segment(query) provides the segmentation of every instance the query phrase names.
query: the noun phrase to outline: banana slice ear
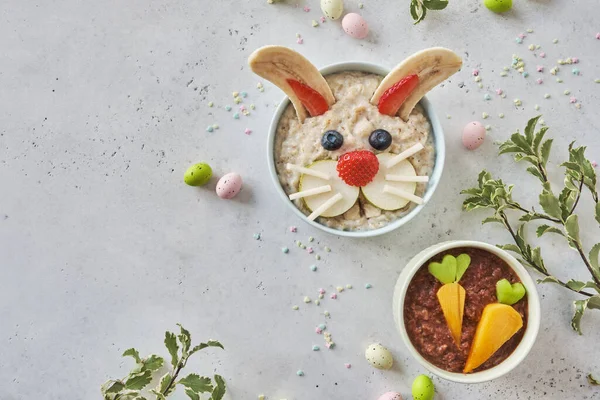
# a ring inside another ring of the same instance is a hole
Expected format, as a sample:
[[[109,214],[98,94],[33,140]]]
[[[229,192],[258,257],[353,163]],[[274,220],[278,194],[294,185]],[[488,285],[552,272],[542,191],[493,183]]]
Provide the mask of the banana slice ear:
[[[380,110],[382,109],[380,102],[384,102],[388,98],[393,98],[392,90],[401,89],[392,87],[404,79],[415,74],[418,78],[418,83],[401,103],[395,114],[399,115],[404,121],[408,120],[410,113],[423,96],[434,87],[459,70],[462,65],[462,58],[449,49],[438,47],[423,50],[416,53],[407,58],[387,75],[376,90],[371,100],[371,104],[379,106]]]
[[[295,108],[298,118],[301,123],[309,116],[316,116],[324,113],[335,103],[335,99],[330,88],[324,78],[315,66],[303,56],[295,51],[281,46],[265,46],[254,51],[250,56],[248,62],[250,67],[254,73],[268,80],[283,90],[290,99]]]

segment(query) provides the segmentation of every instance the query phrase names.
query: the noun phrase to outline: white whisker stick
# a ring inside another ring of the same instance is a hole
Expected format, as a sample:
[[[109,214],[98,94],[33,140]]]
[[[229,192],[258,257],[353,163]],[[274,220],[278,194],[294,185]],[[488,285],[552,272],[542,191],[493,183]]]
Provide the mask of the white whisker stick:
[[[413,146],[399,154],[395,156],[389,160],[388,161],[386,165],[387,168],[391,168],[400,162],[415,154],[423,149],[425,147],[420,143],[418,143]]]
[[[304,174],[309,175],[320,178],[325,180],[329,180],[330,176],[327,174],[322,172],[307,168],[288,163],[285,167],[289,170],[291,170]]]
[[[308,217],[309,220],[312,221],[322,214],[330,208],[336,203],[341,200],[342,200],[343,196],[339,193],[337,193],[337,194],[333,196],[319,207],[312,212]]]
[[[410,193],[400,189],[388,185],[384,185],[383,192],[392,194],[413,202],[420,205],[424,203],[422,198]]]
[[[332,189],[330,185],[326,185],[322,186],[307,190],[299,192],[289,195],[289,199],[291,200],[295,200],[300,198],[307,197],[327,192],[331,191]]]
[[[430,177],[426,176],[412,176],[396,175],[386,174],[385,176],[385,180],[387,181],[404,182],[428,182]]]

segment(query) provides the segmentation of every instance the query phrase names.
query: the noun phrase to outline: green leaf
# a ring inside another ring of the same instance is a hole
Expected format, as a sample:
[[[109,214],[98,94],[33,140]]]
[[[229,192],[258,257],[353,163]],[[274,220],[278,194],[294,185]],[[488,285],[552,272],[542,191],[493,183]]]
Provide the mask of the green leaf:
[[[226,391],[226,387],[224,379],[219,375],[214,375],[214,378],[216,385],[211,395],[210,400],[221,400],[223,397]]]
[[[572,319],[571,324],[572,328],[580,335],[582,335],[580,324],[581,319],[586,309],[600,309],[600,295],[596,295],[584,300],[580,300],[574,301],[575,311],[574,315]]]
[[[600,223],[600,202],[598,203],[596,203],[595,210],[595,218],[598,223]]]
[[[164,343],[169,352],[171,356],[171,364],[174,368],[178,365],[179,359],[178,352],[179,348],[175,334],[167,331],[165,334],[165,338]]]
[[[541,257],[541,251],[540,247],[535,247],[537,248],[534,248],[531,254],[531,258],[535,264],[535,266],[545,272],[547,272],[547,271],[542,258]]]
[[[197,393],[203,393],[212,392],[213,388],[210,378],[206,377],[202,377],[197,374],[192,373],[183,378],[178,381],[178,383],[188,388]]]
[[[137,390],[125,390],[113,395],[115,396],[110,399],[113,400],[137,400],[144,399]]]
[[[184,356],[187,355],[189,348],[190,350],[191,342],[191,336],[190,332],[185,329],[181,324],[177,324],[180,328],[180,334],[178,335],[178,339],[181,344],[182,349],[182,353]]]
[[[426,8],[422,6],[419,8],[421,12],[420,16],[419,17],[419,21],[418,19],[417,23],[423,21],[425,18],[427,12],[427,8]]]
[[[544,125],[535,135],[535,137],[533,143],[534,150],[537,154],[538,153],[540,149],[540,145],[542,141],[545,134],[549,128],[545,126]]]
[[[224,350],[224,349],[223,345],[219,342],[214,340],[209,340],[205,343],[201,343],[193,348],[190,352],[190,355],[198,351],[208,347],[218,347]]]
[[[564,236],[563,232],[559,229],[548,225],[540,225],[536,230],[537,237],[541,237],[542,236],[546,233],[555,233]]]
[[[521,224],[517,230],[515,239],[517,246],[521,249],[521,253],[526,247],[524,236],[524,228],[525,224]]]
[[[526,161],[537,166],[538,160],[537,156],[531,155],[525,155],[521,153],[517,153],[519,154],[515,154],[514,158],[516,162],[525,161]]]
[[[412,0],[410,6],[410,13],[414,21],[417,21],[418,21],[419,17],[418,13],[417,12],[417,4],[416,0]],[[416,25],[417,22],[415,22]]]
[[[569,170],[574,171],[581,174],[583,171],[583,169],[581,165],[576,162],[571,161],[567,161],[562,163],[561,166],[564,167]]]
[[[471,197],[464,200],[463,205],[463,209],[466,211],[471,211],[475,209],[482,208],[486,208],[491,207],[491,203],[490,202],[486,202],[486,200],[481,197]]]
[[[547,139],[549,140],[544,141],[541,147],[541,161],[543,166],[546,166],[548,161],[553,141],[552,139]]]
[[[529,120],[524,131],[527,142],[533,144],[535,128],[538,121],[541,117],[541,115],[536,116],[538,117],[534,117]]]
[[[535,213],[531,213],[527,214],[523,214],[519,219],[519,221],[525,222],[529,222],[533,220],[542,219],[543,219],[543,216],[539,214]]]
[[[469,188],[471,189],[466,189],[461,191],[460,194],[465,194],[477,196],[480,195],[481,190],[478,188]]]
[[[123,352],[122,357],[130,356],[131,357],[137,362],[135,363],[141,363],[141,361],[139,353],[135,348],[129,348]]]
[[[199,394],[188,388],[186,388],[185,391],[186,395],[192,400],[200,400],[200,398]]]
[[[533,166],[531,166],[526,169],[531,175],[532,175],[539,179],[542,183],[546,181],[545,180],[543,176],[537,167]]]
[[[579,189],[571,190],[565,187],[559,196],[559,201],[561,208],[562,216],[561,220],[566,220],[571,213],[571,211],[575,202],[578,191]]]
[[[155,389],[155,392],[157,392],[165,396],[165,397],[169,395],[174,391],[176,385],[172,385],[167,391],[167,388],[172,379],[172,377],[171,373],[165,373],[161,378],[159,382],[159,383]]]
[[[520,249],[517,245],[511,244],[507,244],[503,245],[497,245],[497,247],[502,249],[505,250],[517,253],[517,254],[521,254],[521,250]]]
[[[155,395],[156,395],[156,400],[166,400],[166,398],[163,394],[159,392],[154,389],[152,389],[149,391]]]
[[[101,386],[101,392],[102,394],[113,393],[117,393],[124,389],[125,388],[125,384],[123,382],[114,380],[110,380],[106,382]]]
[[[578,243],[580,242],[579,229],[578,220],[578,216],[574,214],[573,214],[566,219],[565,224],[565,229],[569,238],[575,242]]]
[[[445,9],[448,5],[448,1],[444,0],[424,0],[424,5],[427,9],[432,10],[441,10]]]
[[[517,132],[512,135],[511,136],[511,141],[521,149],[521,151],[527,155],[531,155],[535,156],[535,155],[532,150],[530,142],[527,141],[526,137],[522,135],[518,132]]]
[[[478,178],[478,184],[480,188],[482,187],[485,182],[492,179],[491,173],[485,170],[483,170],[479,173]]]
[[[559,201],[551,192],[544,191],[539,197],[539,202],[545,212],[552,217],[560,219],[562,218],[562,214]]]
[[[556,277],[552,276],[548,276],[542,279],[538,279],[537,282],[538,284],[547,283],[551,283],[560,284],[559,280]]]
[[[159,369],[164,363],[164,359],[161,357],[153,354],[148,357],[144,360],[142,361],[143,367],[144,370],[155,371]]]
[[[509,153],[517,153],[522,151],[522,149],[511,141],[510,140],[501,144],[499,150],[499,155]]]
[[[152,378],[152,372],[148,370],[129,376],[125,383],[126,389],[135,390],[140,390],[147,386],[151,382]]]
[[[584,282],[578,281],[571,279],[566,284],[569,288],[577,292],[579,292],[587,288],[591,288],[599,292],[600,294],[600,287],[598,287],[595,283],[595,282],[588,281],[590,282]]]
[[[593,273],[597,276],[600,276],[600,243],[598,243],[594,245],[590,251],[589,255],[590,263],[591,264]]]
[[[587,379],[589,383],[589,384],[594,385],[600,385],[600,380],[596,379],[591,375],[593,374],[589,374],[587,375]]]
[[[576,179],[574,181],[573,176],[572,176],[568,174],[565,177],[564,183],[565,185],[565,189],[562,190],[576,191],[580,190],[579,189],[577,184],[575,183]]]
[[[493,216],[491,217],[485,218],[482,222],[482,224],[491,223],[499,223],[503,224],[504,223],[502,219],[498,217]]]

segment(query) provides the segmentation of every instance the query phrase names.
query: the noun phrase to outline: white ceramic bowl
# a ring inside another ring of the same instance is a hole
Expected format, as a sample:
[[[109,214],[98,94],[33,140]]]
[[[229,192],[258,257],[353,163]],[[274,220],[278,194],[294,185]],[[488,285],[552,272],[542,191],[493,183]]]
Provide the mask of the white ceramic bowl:
[[[269,171],[280,197],[291,209],[299,217],[309,224],[331,234],[350,237],[369,237],[381,235],[397,229],[415,217],[430,200],[438,184],[441,177],[445,159],[445,145],[443,131],[439,120],[431,104],[425,96],[420,102],[430,123],[432,130],[432,136],[435,152],[434,167],[431,174],[430,179],[423,197],[423,204],[412,209],[409,213],[381,228],[363,231],[344,231],[328,227],[315,221],[309,221],[306,215],[302,213],[288,197],[281,185],[275,168],[274,147],[276,132],[279,121],[289,103],[289,98],[285,97],[276,110],[271,123],[268,136],[268,147],[267,151]],[[384,76],[389,73],[389,69],[375,64],[360,62],[342,62],[325,67],[319,70],[324,75],[347,71],[360,71],[377,74]]]
[[[541,314],[539,298],[534,281],[526,270],[515,258],[505,251],[495,246],[481,242],[464,240],[444,242],[430,247],[424,250],[411,259],[400,275],[394,290],[393,305],[394,320],[404,342],[412,356],[427,369],[439,377],[452,381],[462,383],[480,383],[501,377],[517,367],[525,358],[531,349],[536,339],[539,329]],[[462,247],[475,248],[485,250],[499,257],[507,263],[519,277],[526,289],[528,302],[528,319],[526,328],[523,338],[514,351],[509,357],[495,367],[483,371],[468,374],[448,372],[428,362],[416,349],[408,336],[404,323],[404,299],[410,282],[415,274],[424,263],[434,256],[447,250]]]

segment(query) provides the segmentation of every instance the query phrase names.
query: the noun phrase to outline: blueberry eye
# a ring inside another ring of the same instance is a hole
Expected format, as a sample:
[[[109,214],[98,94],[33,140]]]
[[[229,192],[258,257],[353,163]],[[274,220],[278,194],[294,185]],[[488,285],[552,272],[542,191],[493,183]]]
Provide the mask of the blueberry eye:
[[[343,144],[343,136],[338,132],[334,130],[329,130],[324,133],[321,140],[322,147],[326,150],[332,151],[340,148]]]
[[[372,132],[369,137],[369,142],[372,147],[377,150],[381,151],[386,149],[390,146],[392,142],[392,138],[391,134],[387,131],[382,129],[377,129]]]

